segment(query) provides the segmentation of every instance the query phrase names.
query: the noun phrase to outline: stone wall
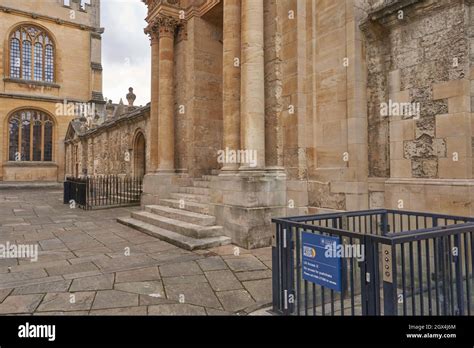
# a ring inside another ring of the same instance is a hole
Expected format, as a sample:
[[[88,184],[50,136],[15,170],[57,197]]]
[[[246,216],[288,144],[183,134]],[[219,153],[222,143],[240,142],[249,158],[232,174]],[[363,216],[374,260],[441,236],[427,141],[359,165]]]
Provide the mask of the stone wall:
[[[66,140],[66,175],[75,176],[75,166],[77,165],[79,169],[79,174],[96,175],[112,174],[134,176],[134,142],[138,133],[142,132],[146,139],[149,139],[147,130],[149,115],[149,108],[146,108],[132,117],[125,115],[111,123],[107,123],[94,129],[87,131],[80,135],[76,134],[73,138]],[[146,151],[146,163],[149,163],[149,151]],[[74,151],[77,151],[77,157],[73,156]]]
[[[57,103],[61,104],[65,101],[84,103],[102,103],[96,99],[102,92],[102,76],[100,64],[101,56],[100,1],[94,1],[93,6],[87,5],[83,11],[77,2],[72,1],[70,7],[64,6],[62,0],[43,0],[40,7],[36,1],[2,0],[0,4],[0,121],[0,181],[62,181],[65,173],[65,155],[64,140],[69,123],[74,117],[57,112]],[[51,36],[55,43],[55,68],[54,83],[44,83],[10,79],[8,50],[10,33],[19,23],[28,23],[45,29]],[[54,120],[53,162],[22,162],[8,161],[8,140],[7,119],[15,111],[21,109],[36,109],[45,112]],[[92,62],[97,63],[94,67],[90,66]]]
[[[382,7],[372,13],[373,20],[365,22],[363,26],[367,40],[369,135],[370,207],[387,207],[472,215],[473,210],[472,179],[472,124],[470,95],[471,64],[469,52],[470,46],[468,31],[472,21],[469,3],[458,1],[421,1],[411,5],[406,1],[397,1],[395,11],[388,12]],[[388,103],[398,106],[403,104],[417,106],[419,113],[396,113],[386,116],[381,109]]]

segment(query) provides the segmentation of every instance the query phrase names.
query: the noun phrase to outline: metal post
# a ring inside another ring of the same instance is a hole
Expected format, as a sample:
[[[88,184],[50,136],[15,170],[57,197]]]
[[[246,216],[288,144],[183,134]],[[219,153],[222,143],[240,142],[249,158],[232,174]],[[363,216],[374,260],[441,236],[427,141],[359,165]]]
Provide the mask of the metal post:
[[[397,288],[396,283],[397,266],[395,260],[396,253],[395,246],[389,245],[382,245],[382,261],[383,283],[384,311],[384,315],[387,316],[397,315]]]

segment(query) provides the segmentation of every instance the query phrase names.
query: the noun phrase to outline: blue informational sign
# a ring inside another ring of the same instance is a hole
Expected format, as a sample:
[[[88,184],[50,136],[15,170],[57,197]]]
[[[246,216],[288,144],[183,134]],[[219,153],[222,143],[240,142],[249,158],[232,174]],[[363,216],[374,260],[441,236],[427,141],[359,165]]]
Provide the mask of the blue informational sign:
[[[303,279],[336,291],[341,292],[342,288],[341,283],[341,258],[336,256],[331,252],[325,253],[329,248],[332,250],[336,250],[340,244],[340,238],[320,235],[307,232],[302,232],[302,269]]]

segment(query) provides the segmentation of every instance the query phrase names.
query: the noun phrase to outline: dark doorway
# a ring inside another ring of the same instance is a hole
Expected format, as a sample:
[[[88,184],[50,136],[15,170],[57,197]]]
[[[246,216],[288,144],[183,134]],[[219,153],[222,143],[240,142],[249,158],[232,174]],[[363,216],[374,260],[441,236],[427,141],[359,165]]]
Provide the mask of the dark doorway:
[[[142,132],[138,132],[135,138],[133,149],[134,163],[134,176],[141,178],[145,175],[146,171],[146,145],[145,138]]]

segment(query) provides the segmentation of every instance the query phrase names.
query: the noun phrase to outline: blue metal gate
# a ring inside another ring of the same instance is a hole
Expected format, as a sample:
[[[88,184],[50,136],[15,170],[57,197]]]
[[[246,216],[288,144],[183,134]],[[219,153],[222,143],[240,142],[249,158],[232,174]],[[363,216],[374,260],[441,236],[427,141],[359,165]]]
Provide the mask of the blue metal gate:
[[[474,315],[473,271],[474,267],[474,218],[415,212],[380,209],[374,210],[272,219],[276,226],[272,250],[272,268],[273,312],[286,315],[434,315]],[[336,291],[303,279],[302,274],[302,232],[339,238],[342,247],[356,247],[364,253],[359,260],[353,257],[341,259],[341,269],[342,291]]]

